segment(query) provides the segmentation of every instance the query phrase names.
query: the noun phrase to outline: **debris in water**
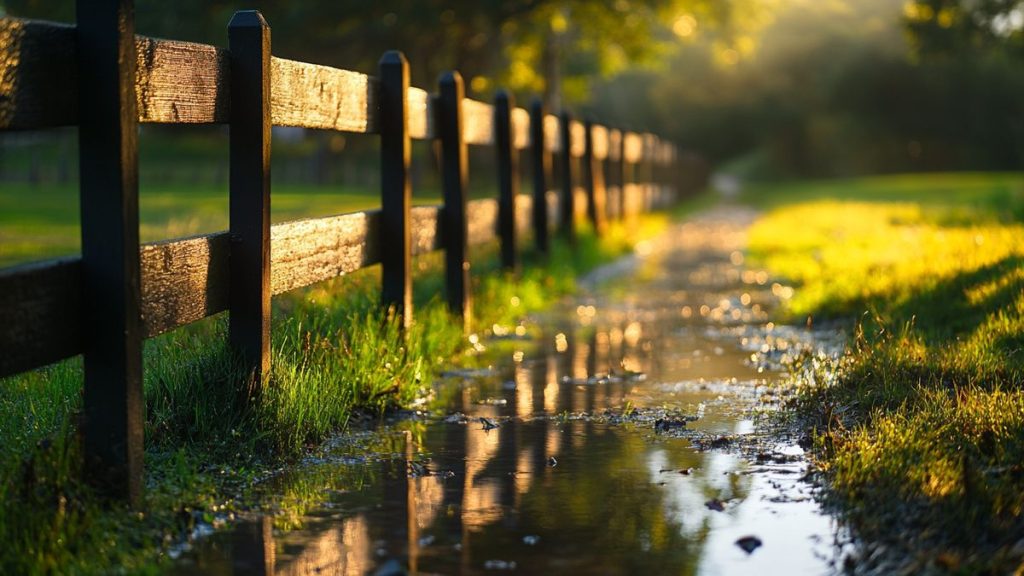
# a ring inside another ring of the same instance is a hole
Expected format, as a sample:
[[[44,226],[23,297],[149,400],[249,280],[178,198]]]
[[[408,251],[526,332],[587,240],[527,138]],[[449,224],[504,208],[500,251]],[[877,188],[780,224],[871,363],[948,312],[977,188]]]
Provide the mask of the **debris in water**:
[[[493,560],[489,560],[484,563],[484,569],[489,570],[515,570],[516,566],[516,561]]]
[[[408,461],[408,476],[411,478],[428,477],[432,475],[432,473],[426,465],[415,461]]]
[[[531,546],[536,545],[540,540],[540,536],[534,535],[528,535],[523,537],[523,543]]]
[[[444,418],[444,422],[450,424],[465,424],[469,421],[466,415],[460,412],[456,412]]]
[[[503,398],[488,398],[477,401],[476,403],[482,405],[499,406],[503,406],[507,405],[507,399]]]
[[[483,426],[483,430],[488,431],[499,427],[499,424],[488,418],[484,417],[479,417],[479,421]]]
[[[547,461],[547,465],[550,467],[554,467],[558,465],[558,463],[557,459],[553,456],[550,456]]]
[[[667,432],[667,431],[685,428],[686,424],[686,420],[657,419],[654,424],[654,428],[657,433]]]
[[[723,512],[725,509],[725,502],[716,498],[710,500],[705,503],[705,506],[709,509],[714,511]]]
[[[754,536],[747,536],[739,539],[734,543],[748,554],[750,554],[764,543],[760,539]]]

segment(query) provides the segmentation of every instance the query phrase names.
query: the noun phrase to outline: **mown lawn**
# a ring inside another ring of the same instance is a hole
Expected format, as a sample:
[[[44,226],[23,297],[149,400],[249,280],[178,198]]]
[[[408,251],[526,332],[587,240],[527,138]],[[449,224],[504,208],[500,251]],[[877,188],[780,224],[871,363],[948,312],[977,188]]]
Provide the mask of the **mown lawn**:
[[[747,199],[767,210],[749,232],[751,261],[794,283],[796,291],[783,312],[790,321],[847,319],[853,327],[846,357],[825,367],[809,362],[795,367],[800,388],[796,409],[814,430],[816,461],[828,483],[827,497],[840,509],[869,551],[879,544],[907,563],[910,570],[1007,573],[1019,570],[1024,560],[1024,253],[1024,176],[1013,174],[952,174],[903,176],[759,187],[746,192]],[[799,378],[804,370],[818,371],[814,378]]]

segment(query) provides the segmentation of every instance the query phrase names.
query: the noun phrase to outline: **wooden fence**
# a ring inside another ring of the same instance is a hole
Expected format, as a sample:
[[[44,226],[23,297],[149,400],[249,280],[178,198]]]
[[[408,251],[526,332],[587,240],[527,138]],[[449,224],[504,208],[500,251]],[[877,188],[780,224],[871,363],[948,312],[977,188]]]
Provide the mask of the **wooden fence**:
[[[527,110],[516,107],[510,95],[500,92],[493,105],[465,98],[462,80],[456,71],[442,76],[436,94],[411,86],[405,56],[391,51],[382,57],[376,76],[272,57],[269,26],[257,11],[236,12],[228,26],[228,48],[134,36],[132,0],[80,2],[77,26],[6,18],[0,20],[0,129],[10,131],[77,125],[79,134],[82,256],[0,269],[0,377],[84,354],[83,436],[91,480],[109,494],[138,502],[142,492],[143,449],[142,340],[227,310],[231,346],[250,368],[257,386],[270,369],[270,304],[272,296],[376,264],[382,265],[382,305],[395,307],[406,324],[412,321],[411,256],[443,249],[449,309],[470,322],[468,246],[499,239],[503,266],[515,270],[520,235],[531,232],[536,249],[546,252],[553,227],[572,239],[575,222],[585,214],[600,231],[606,220],[669,204],[683,188],[678,149],[652,135],[633,133],[547,113],[537,101]],[[229,231],[145,245],[139,243],[137,134],[139,123],[225,124],[230,127]],[[270,225],[271,126],[287,126],[379,135],[382,209]],[[444,201],[442,206],[411,207],[410,154],[412,139],[439,141]],[[497,156],[500,198],[467,202],[468,145],[492,146]],[[532,164],[532,195],[519,194],[519,155]],[[551,171],[556,157],[562,174],[555,192]]]

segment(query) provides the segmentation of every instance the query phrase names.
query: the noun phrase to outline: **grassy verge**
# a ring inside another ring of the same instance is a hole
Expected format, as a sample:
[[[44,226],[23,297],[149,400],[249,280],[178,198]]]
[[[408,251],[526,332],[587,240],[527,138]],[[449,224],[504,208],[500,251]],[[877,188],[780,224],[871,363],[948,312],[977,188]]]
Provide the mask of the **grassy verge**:
[[[827,496],[836,503],[862,541],[894,550],[911,571],[1010,572],[1020,567],[1024,551],[1024,328],[1024,225],[1019,221],[1024,198],[1024,179],[1018,175],[967,174],[896,177],[763,188],[749,193],[756,202],[771,209],[749,231],[752,261],[793,282],[797,289],[783,312],[796,322],[808,316],[856,320],[847,355],[834,365],[796,368],[820,372],[800,390],[796,409],[814,426],[816,461],[827,479]]]
[[[167,549],[202,521],[222,522],[238,510],[257,506],[293,519],[320,494],[300,479],[263,498],[252,483],[309,451],[329,435],[345,428],[354,414],[376,415],[406,405],[425,394],[441,364],[472,362],[472,346],[439,300],[441,281],[436,264],[426,258],[416,285],[416,323],[408,337],[401,336],[396,322],[377,307],[378,272],[372,269],[276,299],[273,326],[273,374],[258,402],[247,401],[225,345],[226,321],[217,317],[147,342],[145,350],[146,448],[146,502],[142,514],[104,504],[80,481],[81,459],[75,424],[81,396],[81,362],[72,360],[0,382],[0,543],[0,572],[9,574],[143,572],[157,571]],[[620,225],[599,239],[584,231],[575,251],[557,242],[548,261],[528,257],[523,274],[514,279],[499,271],[492,253],[475,254],[474,319],[482,337],[520,325],[526,312],[537,310],[574,289],[574,276],[625,251],[633,240]],[[646,216],[639,230],[650,235],[664,226],[666,216]]]

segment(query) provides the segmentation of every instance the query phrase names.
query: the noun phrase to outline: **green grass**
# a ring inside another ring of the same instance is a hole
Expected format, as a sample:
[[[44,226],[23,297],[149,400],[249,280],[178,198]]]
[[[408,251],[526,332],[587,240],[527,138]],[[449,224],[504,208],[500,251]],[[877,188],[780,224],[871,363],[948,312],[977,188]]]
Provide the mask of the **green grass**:
[[[35,185],[7,183],[0,185],[0,267],[46,258],[73,255],[80,252],[79,202],[77,185]],[[145,186],[140,193],[140,238],[142,242],[151,242],[225,230],[228,226],[228,188],[208,185],[183,186],[179,184]],[[379,193],[360,189],[341,189],[334,187],[289,185],[274,187],[272,202],[272,219],[274,223],[309,217],[323,216],[376,208],[380,205]],[[428,194],[416,202],[436,202],[435,197]]]
[[[792,322],[806,317],[848,319],[854,327],[846,356],[823,366],[809,358],[795,368],[802,385],[796,407],[815,429],[817,462],[829,482],[827,495],[843,512],[862,539],[891,546],[917,570],[936,569],[968,573],[1013,571],[1023,559],[1014,546],[1024,538],[1024,465],[1024,225],[1020,221],[1024,195],[1024,176],[966,174],[891,177],[768,187],[750,191],[747,196],[770,210],[750,229],[750,260],[793,283],[796,289],[782,313]]]
[[[102,503],[81,480],[82,463],[76,425],[81,399],[81,367],[78,358],[0,381],[0,539],[0,573],[106,573],[113,569],[144,572],[157,570],[161,550],[181,537],[197,520],[256,504],[278,510],[291,524],[319,494],[302,481],[287,485],[264,502],[248,488],[252,480],[308,452],[331,434],[344,429],[354,413],[380,414],[425,395],[441,365],[473,363],[473,348],[439,298],[442,286],[438,255],[423,257],[415,285],[416,323],[404,337],[396,320],[378,307],[379,270],[371,269],[275,298],[271,379],[256,402],[247,397],[245,384],[226,347],[226,320],[218,316],[146,342],[144,392],[146,403],[146,500],[143,514]],[[576,251],[557,241],[548,260],[527,253],[523,274],[513,279],[498,269],[493,247],[474,250],[474,326],[480,336],[516,328],[528,311],[540,309],[575,288],[574,275],[622,253],[634,241],[620,224],[599,240],[583,229]],[[143,219],[154,239],[182,233],[175,216],[179,203],[185,204],[199,227],[222,227],[219,192],[196,188],[178,198],[169,191],[143,196]],[[0,214],[16,206],[18,221],[46,231],[45,236],[61,237],[77,216],[77,208],[43,195],[18,203],[10,186],[0,196]],[[288,219],[314,212],[354,210],[377,199],[366,195],[323,194],[275,191],[275,219]],[[645,216],[640,233],[651,234],[664,227],[667,216]],[[35,250],[49,256],[55,243]]]

